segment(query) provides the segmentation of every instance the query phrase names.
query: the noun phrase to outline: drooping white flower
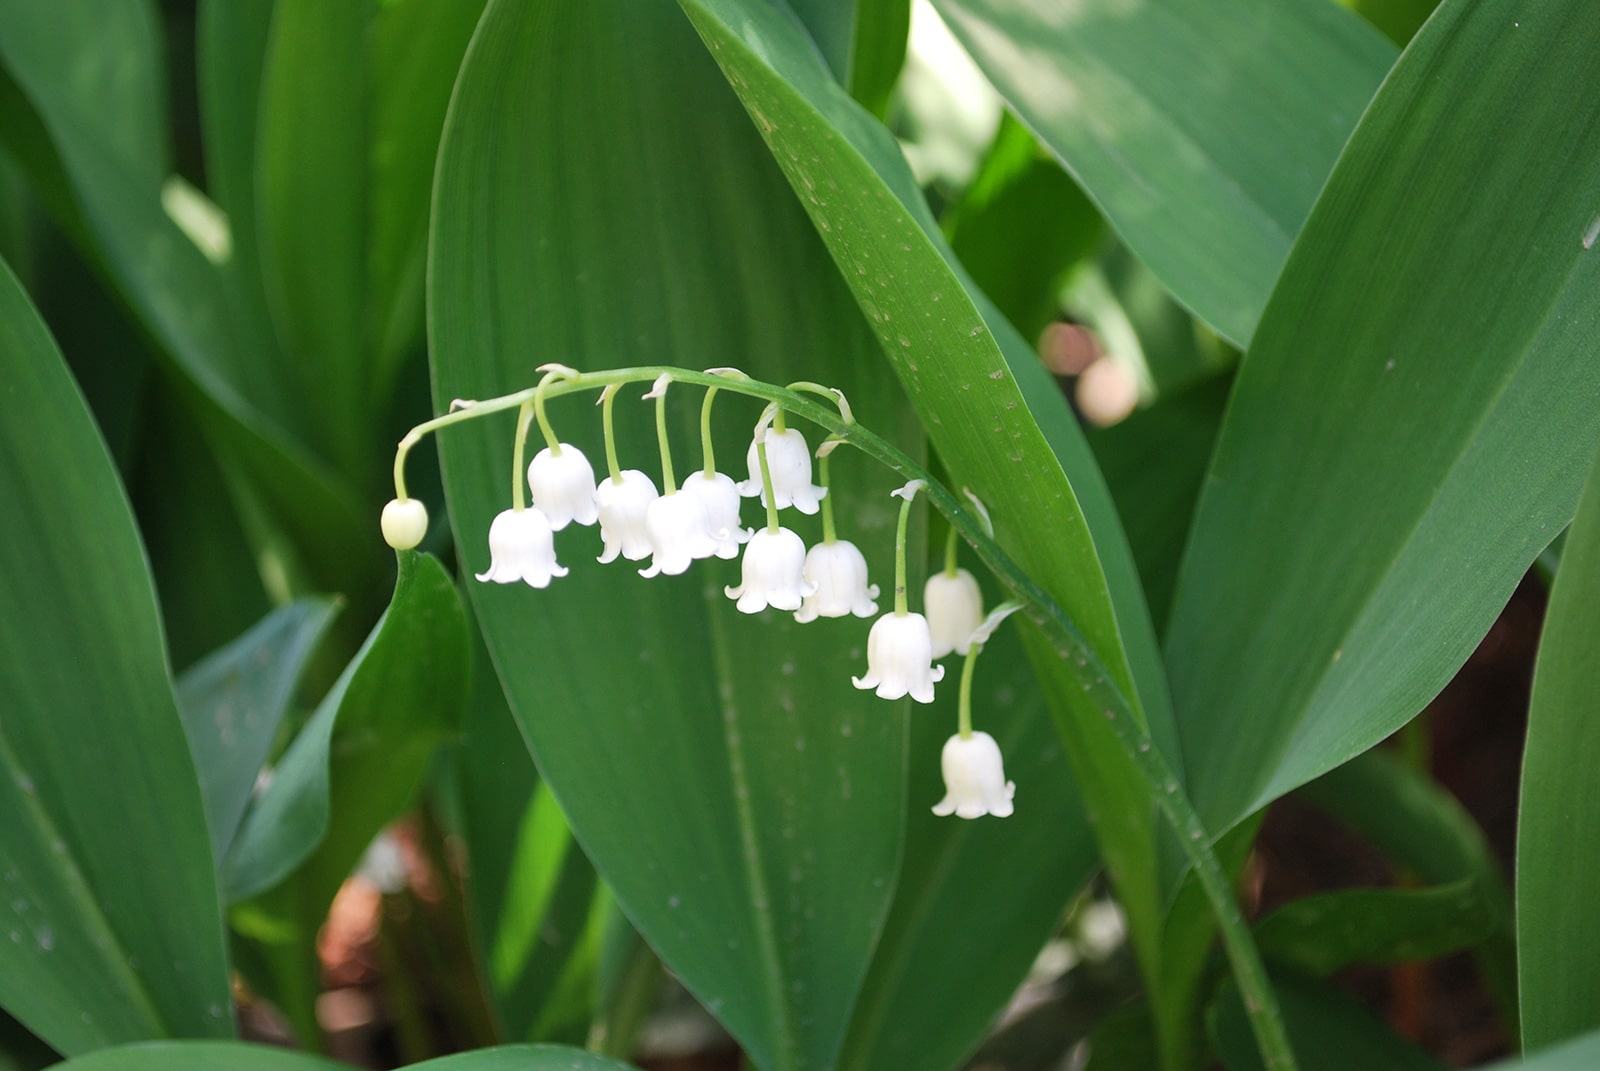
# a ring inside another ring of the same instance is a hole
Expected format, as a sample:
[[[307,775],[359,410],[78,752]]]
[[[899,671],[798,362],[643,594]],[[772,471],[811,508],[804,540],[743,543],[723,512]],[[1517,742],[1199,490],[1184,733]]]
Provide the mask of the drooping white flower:
[[[836,618],[852,614],[864,618],[876,614],[879,586],[868,584],[868,566],[860,550],[849,541],[837,540],[832,543],[820,543],[813,546],[806,553],[803,570],[804,579],[815,586],[814,593],[805,597],[802,606],[795,616],[796,622],[805,623],[820,617]]]
[[[782,509],[792,505],[806,515],[816,514],[828,489],[811,484],[811,452],[802,433],[792,427],[781,431],[769,427],[765,434],[766,450],[776,507]],[[739,493],[745,497],[761,496],[761,502],[765,503],[757,445],[753,440],[746,454],[750,479],[739,484]]]
[[[428,517],[426,508],[420,500],[407,498],[391,500],[382,510],[380,526],[386,543],[396,550],[405,550],[414,548],[421,542],[427,531]]]
[[[789,529],[781,527],[775,532],[765,528],[756,531],[745,548],[742,561],[742,584],[725,588],[725,595],[736,600],[738,611],[751,614],[757,613],[769,606],[782,610],[798,610],[807,596],[815,593],[817,587],[804,577],[806,550],[801,538]]]
[[[1001,751],[990,734],[978,731],[965,738],[958,734],[948,740],[942,751],[941,766],[947,795],[931,809],[935,815],[946,816],[953,813],[964,819],[975,819],[984,815],[1006,817],[1013,813],[1014,783],[1005,779]]]
[[[596,489],[595,498],[604,547],[603,554],[597,559],[601,563],[608,563],[615,560],[619,554],[633,562],[651,555],[653,547],[647,525],[648,508],[658,497],[657,488],[648,475],[639,470],[622,470],[617,477],[601,480]]]
[[[971,634],[983,620],[982,597],[978,584],[972,574],[964,568],[958,568],[953,576],[940,571],[927,578],[924,591],[924,606],[932,638],[934,658],[941,658],[953,652],[963,655],[967,654]]]
[[[491,525],[488,536],[491,558],[490,568],[484,573],[476,575],[478,580],[505,584],[522,580],[535,589],[547,587],[553,577],[566,576],[568,570],[557,563],[553,541],[552,527],[542,511],[535,507],[521,510],[509,509],[498,514]]]
[[[570,444],[559,444],[559,454],[549,447],[541,450],[528,465],[528,480],[533,504],[545,514],[553,531],[560,531],[572,522],[590,526],[597,521],[596,482],[593,469],[583,452]]]
[[[720,472],[714,473],[709,477],[702,471],[695,471],[683,481],[682,490],[695,495],[706,508],[709,530],[717,545],[716,554],[719,558],[730,559],[738,556],[740,545],[749,541],[752,531],[741,526],[739,515],[740,499],[738,488],[732,478]]]
[[[875,689],[880,698],[897,699],[908,694],[917,702],[930,703],[934,700],[933,684],[943,679],[945,667],[932,665],[932,642],[927,621],[920,613],[889,613],[879,618],[869,632],[867,653],[868,669],[864,677],[851,679],[859,689]]]
[[[658,497],[649,503],[646,515],[646,525],[653,552],[652,562],[648,568],[640,570],[640,575],[649,578],[659,574],[678,575],[686,571],[693,560],[708,557],[716,552],[717,544],[710,533],[704,504],[694,494],[681,490]]]

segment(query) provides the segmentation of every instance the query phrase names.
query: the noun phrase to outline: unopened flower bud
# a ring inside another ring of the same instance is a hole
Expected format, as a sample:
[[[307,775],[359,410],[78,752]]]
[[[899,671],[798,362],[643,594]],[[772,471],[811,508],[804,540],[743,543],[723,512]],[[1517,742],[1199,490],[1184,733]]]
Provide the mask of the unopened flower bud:
[[[386,543],[396,550],[409,550],[419,545],[426,533],[428,525],[428,516],[425,506],[419,499],[404,498],[392,500],[385,505],[381,515],[381,529]]]
[[[924,592],[924,606],[932,639],[932,656],[941,659],[953,651],[964,656],[968,652],[971,633],[983,622],[982,594],[972,573],[959,567],[953,575],[942,572],[931,575],[926,582]]]

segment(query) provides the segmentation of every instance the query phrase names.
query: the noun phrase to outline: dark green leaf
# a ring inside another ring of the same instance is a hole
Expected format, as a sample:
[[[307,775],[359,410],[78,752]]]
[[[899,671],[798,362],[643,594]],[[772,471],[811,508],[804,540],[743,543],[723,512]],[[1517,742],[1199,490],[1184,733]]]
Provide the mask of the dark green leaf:
[[[1522,774],[1516,862],[1516,911],[1523,1047],[1530,1051],[1600,1027],[1600,919],[1593,910],[1600,897],[1600,785],[1593,773],[1600,764],[1600,735],[1595,718],[1600,682],[1600,467],[1595,467],[1568,537],[1543,628],[1533,686]]]
[[[304,599],[273,612],[239,638],[193,665],[177,681],[177,698],[201,782],[214,853],[218,860],[225,858],[304,667],[338,609],[333,601]]]
[[[232,902],[273,887],[303,865],[308,869],[298,878],[312,890],[300,899],[325,907],[373,835],[405,807],[440,742],[458,730],[466,684],[469,653],[464,611],[452,582],[435,558],[405,551],[392,605],[273,771],[271,783],[245,817],[222,869],[224,889]]]
[[[278,1071],[349,1071],[347,1065],[306,1053],[281,1048],[237,1042],[179,1042],[131,1046],[95,1053],[56,1065],[58,1071]],[[551,1046],[509,1046],[474,1051],[409,1065],[408,1071],[627,1071],[629,1066],[576,1049]]]
[[[1377,742],[1413,717],[1465,660],[1534,558],[1572,513],[1586,462],[1600,436],[1600,364],[1588,356],[1600,319],[1600,258],[1584,246],[1600,202],[1600,109],[1572,105],[1600,97],[1600,22],[1561,4],[1521,8],[1464,3],[1445,6],[1414,42],[1355,133],[1291,258],[1237,378],[1180,575],[1166,652],[1193,798],[1212,829],[1220,829]]]
[[[1049,0],[935,0],[934,6],[1022,119],[1055,151],[1127,244],[1186,306],[1241,347],[1248,341],[1296,236],[1350,132],[1395,57],[1394,48],[1358,18],[1327,0],[1252,0],[1219,4],[1208,0],[1157,0],[1131,7],[1116,0],[1092,0],[1067,7]]]
[[[49,1045],[68,1054],[140,1037],[229,1034],[231,1007],[219,909],[201,795],[170,686],[154,594],[130,510],[100,436],[49,335],[7,268],[0,264],[0,351],[7,355],[6,389],[0,393],[0,501],[7,502],[8,533],[0,549],[0,701],[0,935],[0,1004]]]
[[[1264,957],[1312,975],[1324,976],[1354,964],[1384,964],[1431,959],[1474,945],[1494,931],[1496,920],[1481,890],[1471,880],[1425,889],[1348,889],[1289,902],[1256,925],[1256,940]]]
[[[626,561],[602,569],[586,559],[601,549],[593,533],[575,525],[556,537],[570,574],[545,591],[474,584],[472,598],[508,699],[552,792],[624,910],[673,970],[769,1070],[832,1065],[891,896],[901,839],[905,751],[905,709],[851,688],[864,651],[865,621],[822,621],[800,628],[785,614],[739,615],[721,589],[739,578],[736,564],[711,559],[681,578],[639,579]],[[458,85],[441,154],[431,257],[430,329],[436,406],[531,385],[537,364],[557,359],[591,368],[637,363],[736,364],[765,379],[818,380],[843,387],[859,413],[902,442],[914,443],[915,427],[828,257],[681,14],[650,2],[530,4],[493,2]],[[451,517],[469,569],[487,566],[485,536],[494,513],[509,506],[510,415],[440,435]],[[858,542],[881,583],[890,571],[895,482],[844,451],[832,463],[842,536]],[[632,388],[616,402],[622,464],[656,473],[649,411]],[[721,468],[739,472],[758,407],[725,395],[715,415]],[[556,428],[599,463],[598,415],[584,398],[550,406]],[[698,420],[698,393],[681,386],[670,393],[669,424],[678,435],[680,477],[700,454],[682,449]],[[815,522],[785,521],[813,538]]]
[[[1300,1068],[1304,1071],[1348,1071],[1352,1068],[1381,1069],[1385,1071],[1443,1071],[1444,1066],[1390,1030],[1347,995],[1327,983],[1287,973],[1274,974],[1274,984],[1289,1029]],[[1259,1071],[1262,1067],[1237,990],[1230,981],[1223,986],[1211,1011],[1210,1027],[1214,1044],[1227,1071]]]

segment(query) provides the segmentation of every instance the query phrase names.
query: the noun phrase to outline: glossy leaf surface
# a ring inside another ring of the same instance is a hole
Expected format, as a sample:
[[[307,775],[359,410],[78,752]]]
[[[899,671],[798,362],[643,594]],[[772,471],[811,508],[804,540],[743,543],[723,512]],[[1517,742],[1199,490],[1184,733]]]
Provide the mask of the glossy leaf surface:
[[[1465,660],[1534,558],[1570,515],[1600,428],[1600,366],[1589,354],[1600,323],[1600,258],[1583,244],[1600,201],[1600,109],[1572,103],[1600,99],[1600,22],[1566,6],[1446,5],[1418,36],[1358,128],[1299,240],[1239,372],[1187,548],[1167,644],[1168,664],[1193,798],[1216,830],[1369,747],[1414,716]]]
[[[626,560],[600,568],[596,532],[574,524],[556,536],[558,555],[571,572],[546,590],[474,583],[471,595],[498,673],[545,780],[624,910],[680,978],[742,1041],[759,1067],[827,1067],[835,1057],[892,893],[901,839],[905,745],[904,709],[850,687],[862,667],[867,622],[852,619],[797,626],[787,614],[740,615],[721,591],[739,577],[735,562],[699,561],[685,576],[641,579]],[[863,419],[899,442],[915,445],[915,427],[846,290],[702,47],[676,9],[651,3],[490,4],[458,85],[442,148],[431,254],[430,328],[436,407],[532,385],[537,365],[554,359],[589,369],[629,364],[738,365],[754,376],[785,382],[803,378],[843,387]],[[467,569],[487,568],[485,532],[510,499],[512,414],[439,435],[453,525]],[[881,584],[891,571],[896,480],[848,450],[831,462],[841,535],[860,545]],[[641,387],[626,388],[615,403],[620,461],[661,479]],[[739,477],[759,405],[724,394],[714,414],[720,468]],[[696,467],[699,391],[679,385],[667,395],[680,479]],[[553,401],[550,420],[604,472],[592,397]],[[784,523],[815,539],[817,522],[787,512]]]
[[[1516,916],[1523,1047],[1529,1052],[1600,1026],[1600,924],[1593,907],[1600,895],[1600,791],[1593,773],[1600,761],[1600,613],[1600,476],[1591,476],[1568,536],[1544,624],[1534,680],[1522,774],[1516,862]]]
[[[1049,0],[935,0],[934,6],[1017,113],[1060,158],[1130,247],[1186,306],[1240,346],[1249,341],[1286,257],[1340,150],[1395,56],[1394,48],[1355,15],[1323,0],[1256,0],[1219,4],[1204,0],[1160,0],[1132,5],[1110,0],[1065,5]]]
[[[117,1042],[176,1033],[226,1036],[232,1029],[222,927],[201,795],[169,681],[154,594],[131,512],[108,453],[53,342],[9,270],[0,265],[0,351],[7,355],[6,389],[0,393],[0,498],[8,503],[8,534],[0,550],[0,716],[0,935],[0,1004],[38,1036],[62,1052],[81,1052]]]

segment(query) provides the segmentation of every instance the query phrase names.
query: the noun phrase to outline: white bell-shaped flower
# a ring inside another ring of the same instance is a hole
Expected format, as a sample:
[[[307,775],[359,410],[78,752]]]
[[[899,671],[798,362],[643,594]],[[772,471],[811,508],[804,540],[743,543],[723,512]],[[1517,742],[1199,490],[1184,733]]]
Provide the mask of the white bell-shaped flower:
[[[659,497],[655,484],[647,474],[638,470],[622,470],[617,477],[601,480],[596,489],[595,498],[605,551],[597,560],[602,563],[612,562],[620,555],[632,562],[651,556],[653,547],[647,524],[648,507]]]
[[[924,607],[932,638],[934,658],[942,658],[953,651],[964,656],[968,651],[971,634],[983,620],[982,595],[975,578],[965,568],[958,568],[953,576],[941,571],[929,577],[924,588]]]
[[[646,526],[654,556],[649,567],[639,571],[642,577],[653,577],[659,574],[678,575],[686,571],[694,559],[709,557],[716,552],[717,544],[709,531],[705,507],[698,497],[686,491],[681,490],[658,497],[649,503],[646,515]]]
[[[858,689],[874,689],[880,698],[893,700],[909,694],[918,703],[931,703],[934,699],[934,683],[943,679],[945,667],[932,665],[932,643],[927,620],[919,613],[890,613],[878,618],[869,633],[867,650],[868,670],[864,677],[851,679]]]
[[[597,521],[596,480],[592,466],[582,451],[568,444],[560,444],[557,452],[548,447],[540,451],[529,464],[528,479],[533,505],[545,514],[553,531],[560,531],[572,522],[590,526]]]
[[[804,578],[806,550],[801,538],[789,529],[781,527],[775,532],[766,528],[756,531],[745,548],[742,561],[742,584],[725,588],[725,595],[736,600],[738,611],[751,614],[757,613],[769,606],[777,609],[792,611],[800,609],[805,598],[816,592],[816,586]]]
[[[765,434],[766,450],[776,507],[782,509],[792,505],[806,515],[816,514],[828,489],[811,484],[811,451],[802,433],[790,427],[781,432],[769,426]],[[750,479],[739,484],[739,492],[745,497],[761,496],[761,502],[765,505],[757,445],[753,440],[746,454]]]
[[[731,477],[719,472],[708,477],[703,471],[695,471],[683,481],[682,490],[697,496],[706,508],[709,530],[717,544],[716,554],[719,558],[730,559],[738,557],[740,545],[749,541],[752,531],[741,526],[739,514],[741,498],[737,486]]]
[[[984,815],[1004,817],[1012,815],[1015,784],[1005,778],[1002,756],[998,745],[990,735],[980,731],[963,738],[959,733],[948,740],[942,751],[941,766],[947,795],[931,809],[935,815],[946,816],[953,813],[964,819],[975,819]]]
[[[546,588],[554,577],[564,576],[569,572],[556,561],[551,525],[543,513],[535,507],[521,510],[509,509],[498,514],[491,525],[488,536],[492,564],[487,572],[477,575],[478,580],[503,584],[522,581],[535,588]]]
[[[866,619],[876,613],[879,587],[868,583],[868,567],[862,552],[849,541],[837,540],[831,543],[820,543],[813,546],[806,553],[803,570],[803,579],[815,586],[815,591],[806,597],[795,616],[796,622],[805,623],[821,617],[837,618],[852,614]]]
[[[407,498],[392,500],[384,506],[381,516],[381,529],[386,543],[396,550],[405,550],[415,548],[425,536],[428,525],[427,509],[420,500]]]

